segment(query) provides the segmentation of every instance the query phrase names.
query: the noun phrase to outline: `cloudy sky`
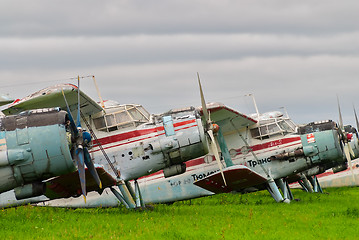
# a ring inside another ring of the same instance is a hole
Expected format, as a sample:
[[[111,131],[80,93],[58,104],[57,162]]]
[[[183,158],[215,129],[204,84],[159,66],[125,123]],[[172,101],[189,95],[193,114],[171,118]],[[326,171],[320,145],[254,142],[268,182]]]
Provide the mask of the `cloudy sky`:
[[[354,123],[353,104],[359,109],[359,2],[355,0],[340,1],[326,0],[311,1],[271,0],[262,1],[250,0],[155,0],[61,1],[34,0],[30,1],[6,0],[0,2],[0,83],[1,93],[9,94],[15,98],[20,98],[44,87],[65,82],[76,83],[71,77],[95,75],[103,98],[116,100],[121,103],[142,103],[151,113],[160,113],[170,109],[193,105],[200,105],[196,73],[200,74],[207,101],[217,101],[222,102],[244,113],[254,113],[252,101],[246,94],[254,94],[260,111],[265,112],[285,107],[295,122],[302,123],[327,119],[338,120],[336,96],[340,99],[345,123]],[[97,99],[92,79],[85,78],[81,80],[82,90]]]

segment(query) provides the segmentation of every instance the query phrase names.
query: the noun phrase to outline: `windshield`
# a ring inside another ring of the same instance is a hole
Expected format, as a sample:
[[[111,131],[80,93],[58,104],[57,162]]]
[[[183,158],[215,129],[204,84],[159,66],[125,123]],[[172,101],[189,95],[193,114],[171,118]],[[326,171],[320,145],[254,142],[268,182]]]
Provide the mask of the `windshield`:
[[[250,130],[253,138],[257,138],[262,139],[268,138],[272,136],[279,135],[284,135],[290,133],[294,133],[295,131],[295,125],[290,119],[286,119],[281,118],[277,119],[273,119],[261,121],[259,123],[259,127],[253,128]]]
[[[125,128],[134,127],[144,123],[148,123],[150,115],[141,105],[128,104],[126,105],[120,105],[106,109],[106,114],[100,117],[93,119],[95,126],[97,130],[106,131],[113,131]]]

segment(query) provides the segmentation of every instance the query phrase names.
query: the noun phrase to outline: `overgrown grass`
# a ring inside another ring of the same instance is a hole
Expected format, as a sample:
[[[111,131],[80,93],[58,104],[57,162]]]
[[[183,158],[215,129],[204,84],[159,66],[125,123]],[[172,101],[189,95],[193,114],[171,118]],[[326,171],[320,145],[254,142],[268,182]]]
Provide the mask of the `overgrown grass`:
[[[223,194],[202,198],[178,202],[171,205],[155,205],[153,210],[136,211],[119,208],[73,209],[25,206],[1,210],[0,225],[1,223],[0,239],[358,239],[359,215],[359,188],[335,188],[326,190],[324,194],[313,194],[305,193],[300,190],[293,191],[295,197],[301,201],[293,201],[289,204],[277,204],[266,191],[242,195],[238,194]]]

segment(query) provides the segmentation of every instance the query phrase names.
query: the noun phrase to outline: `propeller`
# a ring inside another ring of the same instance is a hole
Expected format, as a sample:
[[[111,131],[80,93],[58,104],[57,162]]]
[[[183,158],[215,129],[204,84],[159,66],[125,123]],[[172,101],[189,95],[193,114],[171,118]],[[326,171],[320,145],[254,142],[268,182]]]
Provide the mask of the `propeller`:
[[[218,149],[217,145],[217,141],[214,135],[214,130],[218,129],[217,126],[219,125],[214,125],[210,118],[210,115],[207,109],[201,84],[199,74],[197,71],[197,75],[200,92],[202,109],[203,115],[205,122],[205,131],[206,131],[210,141],[210,148],[214,155],[219,168],[224,182],[225,186],[227,186],[223,171]]]
[[[64,93],[62,90],[62,92],[67,108],[70,123],[70,127],[74,135],[75,143],[73,156],[77,164],[82,194],[84,197],[86,203],[86,186],[85,169],[85,165],[86,165],[91,174],[98,185],[99,185],[100,189],[102,188],[102,184],[89,153],[88,148],[90,145],[91,140],[91,136],[88,132],[84,131],[81,125],[80,106],[80,81],[78,76],[78,96],[77,113],[77,117],[76,124],[71,114],[71,112]]]
[[[345,156],[349,165],[350,170],[351,172],[353,183],[355,183],[355,178],[352,166],[351,158],[351,154],[354,155],[353,151],[349,143],[349,141],[346,133],[344,127],[343,122],[340,105],[339,102],[339,98],[337,97],[338,110],[339,114],[339,132],[341,141],[343,145],[343,148]]]

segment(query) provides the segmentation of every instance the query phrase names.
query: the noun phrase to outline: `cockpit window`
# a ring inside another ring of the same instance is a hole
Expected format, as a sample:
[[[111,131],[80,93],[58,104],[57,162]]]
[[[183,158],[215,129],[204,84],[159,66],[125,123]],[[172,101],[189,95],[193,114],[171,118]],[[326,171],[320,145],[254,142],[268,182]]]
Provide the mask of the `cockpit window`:
[[[283,129],[285,131],[292,131],[293,130],[286,121],[279,121],[278,124],[282,130]]]
[[[119,105],[106,110],[106,115],[93,119],[96,129],[103,131],[108,131],[108,132],[117,130],[127,128],[135,127],[141,124],[146,123],[149,121],[150,114],[140,105],[130,104],[132,105]]]
[[[277,135],[286,135],[286,134],[295,132],[295,124],[289,119],[278,118],[276,119],[272,119],[259,122],[260,126],[259,127],[251,129],[251,134],[253,138],[264,139]]]

